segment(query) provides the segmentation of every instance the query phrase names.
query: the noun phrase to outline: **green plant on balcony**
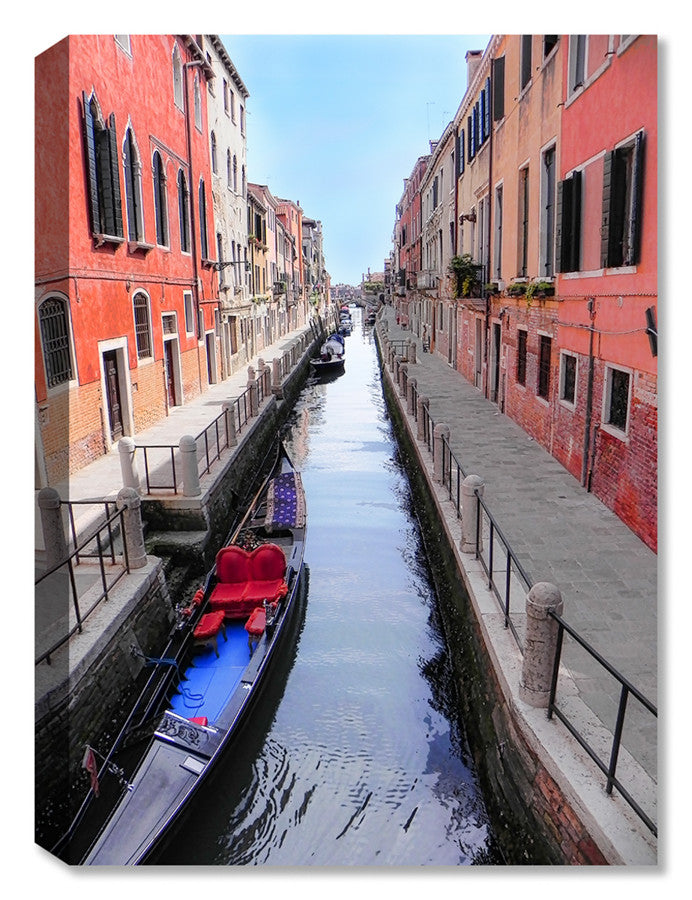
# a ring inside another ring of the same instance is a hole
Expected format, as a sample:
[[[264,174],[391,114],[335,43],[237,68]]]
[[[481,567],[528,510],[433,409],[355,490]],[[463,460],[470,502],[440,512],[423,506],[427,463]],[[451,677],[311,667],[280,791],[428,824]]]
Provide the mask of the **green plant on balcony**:
[[[527,300],[531,300],[535,296],[539,298],[550,296],[553,296],[555,292],[554,284],[552,282],[544,281],[530,283],[527,288],[526,295]]]
[[[481,267],[474,263],[470,254],[464,254],[460,256],[455,256],[450,260],[449,271],[455,278],[455,286],[454,297],[464,297],[479,296],[480,290],[479,271]]]
[[[527,284],[519,282],[516,282],[509,285],[507,289],[507,294],[510,296],[521,296],[525,294],[527,290]]]

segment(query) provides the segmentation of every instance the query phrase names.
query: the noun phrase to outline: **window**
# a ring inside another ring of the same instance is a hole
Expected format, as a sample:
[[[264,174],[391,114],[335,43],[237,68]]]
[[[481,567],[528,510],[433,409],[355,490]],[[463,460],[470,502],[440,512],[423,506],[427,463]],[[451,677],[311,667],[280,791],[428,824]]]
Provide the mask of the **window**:
[[[537,392],[540,397],[546,400],[549,400],[550,381],[551,346],[552,342],[551,338],[541,334],[540,339],[539,357],[538,378]]]
[[[543,35],[543,58],[545,59],[552,52],[553,48],[557,45],[558,39],[558,35]]]
[[[241,168],[241,192],[243,197],[246,197],[246,174],[245,167],[244,164]]]
[[[229,86],[229,92],[230,110],[232,122],[235,123],[236,121],[236,116],[235,95],[232,89]]]
[[[210,137],[211,159],[211,165],[213,174],[218,174],[217,153],[217,145],[216,136],[214,131],[212,131]]]
[[[193,92],[194,100],[194,115],[195,125],[198,130],[202,131],[202,115],[201,96],[199,75],[195,73]]]
[[[531,57],[532,47],[532,35],[521,35],[521,42],[520,77],[520,81],[521,91],[525,88],[531,79],[532,71]]]
[[[128,128],[125,139],[124,150],[124,171],[128,230],[128,237],[132,241],[141,243],[144,239],[142,208],[141,161],[132,130]]]
[[[96,235],[105,235],[122,239],[124,235],[122,216],[119,171],[118,147],[116,135],[115,118],[112,113],[106,127],[95,95],[89,100],[83,91],[83,121],[87,171],[89,211],[92,233]]]
[[[135,325],[135,333],[138,359],[149,358],[153,356],[152,349],[149,304],[147,296],[141,292],[137,292],[133,298],[133,302]]]
[[[73,370],[67,301],[57,297],[51,297],[41,303],[38,313],[47,383],[48,388],[54,387],[73,379]]]
[[[206,214],[206,201],[205,184],[201,179],[199,189],[199,207],[200,229],[200,248],[202,259],[208,259],[208,240]]]
[[[628,424],[629,410],[630,374],[626,371],[611,367],[606,367],[606,379],[604,403],[604,423],[621,432],[626,433]]]
[[[563,181],[559,182],[558,187],[556,207],[556,271],[561,272],[571,272],[580,270],[581,227],[582,173],[577,171]]]
[[[240,126],[241,134],[245,135],[245,110],[242,103],[239,108],[240,112]]]
[[[194,316],[192,296],[192,292],[184,292],[183,296],[184,302],[185,326],[186,332],[190,334],[194,333]]]
[[[131,51],[130,36],[128,33],[123,35],[115,35],[115,41],[127,54],[131,55]]]
[[[168,246],[168,223],[166,189],[166,181],[164,167],[160,154],[156,151],[153,158],[154,197],[155,207],[156,231],[157,244],[164,246]]]
[[[560,359],[560,399],[565,403],[574,407],[576,396],[577,357],[570,353],[562,352]]]
[[[184,172],[181,168],[178,173],[178,204],[181,252],[190,252],[189,206],[189,193]]]
[[[227,185],[229,189],[232,188],[233,183],[232,170],[231,156],[230,149],[228,149],[226,159],[226,169]]]
[[[518,208],[519,212],[517,273],[519,277],[527,277],[529,224],[529,169],[526,167],[519,172],[519,197]]]
[[[173,73],[174,102],[176,107],[183,111],[184,107],[183,86],[183,67],[179,49],[176,42],[173,49],[172,63]]]
[[[216,236],[217,242],[217,259],[220,264],[224,263],[223,244],[222,233],[217,232]],[[219,270],[219,283],[221,287],[225,284],[224,270],[223,266],[220,265]]]
[[[517,362],[516,379],[519,384],[525,385],[526,381],[527,346],[527,330],[519,329],[517,333]]]
[[[587,35],[570,35],[569,42],[568,91],[571,94],[583,87],[586,75],[586,65]]]
[[[232,176],[232,184],[234,192],[237,193],[238,191],[238,168],[237,157],[234,153],[232,167],[233,167]]]
[[[604,162],[604,181],[601,253],[603,267],[633,266],[640,262],[645,138],[644,132],[639,132],[634,139],[606,155]]]
[[[542,197],[541,224],[541,264],[542,274],[546,277],[552,277],[554,270],[555,222],[555,201],[556,169],[555,148],[553,147],[544,152],[542,163],[542,181],[541,185]]]
[[[227,115],[229,115],[229,105],[228,86],[228,82],[223,78],[223,94],[224,110]]]

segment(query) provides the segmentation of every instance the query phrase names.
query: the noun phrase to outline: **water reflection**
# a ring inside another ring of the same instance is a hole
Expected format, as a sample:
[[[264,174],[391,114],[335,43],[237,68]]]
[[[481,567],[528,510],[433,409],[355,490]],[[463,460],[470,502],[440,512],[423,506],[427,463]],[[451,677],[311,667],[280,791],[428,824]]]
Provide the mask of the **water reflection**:
[[[178,837],[157,862],[287,866],[438,865],[497,863],[485,810],[455,714],[453,691],[422,545],[387,417],[372,338],[357,318],[353,334],[347,338],[346,374],[330,383],[308,383],[295,407],[288,447],[303,474],[309,514],[306,560],[309,565],[309,596],[290,671],[273,673],[274,683],[263,700],[261,713],[248,727]]]

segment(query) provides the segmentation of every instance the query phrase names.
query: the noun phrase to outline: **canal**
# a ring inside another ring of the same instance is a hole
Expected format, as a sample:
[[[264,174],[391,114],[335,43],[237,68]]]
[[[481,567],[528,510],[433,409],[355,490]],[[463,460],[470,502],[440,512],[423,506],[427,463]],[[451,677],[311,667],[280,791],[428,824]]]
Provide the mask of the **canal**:
[[[431,581],[405,475],[400,464],[383,397],[373,332],[362,324],[361,311],[353,309],[354,331],[346,340],[346,372],[329,383],[307,382],[293,413],[285,444],[303,474],[308,506],[307,593],[295,640],[265,691],[259,709],[174,838],[154,862],[161,865],[382,866],[501,865],[457,709]]]

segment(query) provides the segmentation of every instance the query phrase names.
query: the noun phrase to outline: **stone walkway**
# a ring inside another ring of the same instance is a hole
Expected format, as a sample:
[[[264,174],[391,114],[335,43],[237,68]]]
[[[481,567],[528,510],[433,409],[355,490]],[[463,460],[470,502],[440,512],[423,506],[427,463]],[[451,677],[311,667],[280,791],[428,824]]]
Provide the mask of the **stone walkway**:
[[[432,422],[450,426],[449,446],[466,473],[481,476],[485,482],[484,499],[532,582],[548,581],[560,588],[564,604],[563,619],[653,703],[657,705],[657,557],[627,526],[513,421],[438,355],[422,352],[422,342],[417,340],[416,363],[408,365],[408,378],[416,378],[418,395],[428,397]],[[584,702],[609,730],[614,728],[620,688],[616,680],[566,636],[563,657]],[[636,701],[630,699],[623,743],[652,778],[656,779],[657,720]],[[387,307],[384,312],[390,341],[409,340],[416,337],[396,324],[394,309]]]

